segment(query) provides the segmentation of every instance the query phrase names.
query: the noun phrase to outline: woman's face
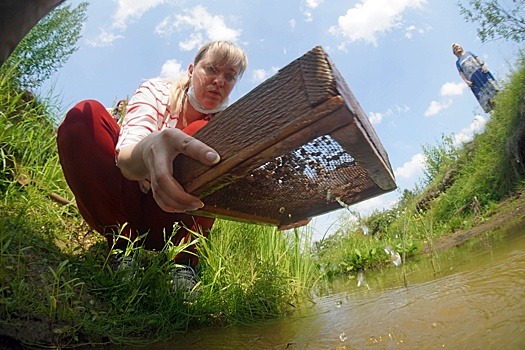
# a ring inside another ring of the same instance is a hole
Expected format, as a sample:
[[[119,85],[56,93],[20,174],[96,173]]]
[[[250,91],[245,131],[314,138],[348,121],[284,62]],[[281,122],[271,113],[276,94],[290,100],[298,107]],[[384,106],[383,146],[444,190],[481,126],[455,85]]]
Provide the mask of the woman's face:
[[[207,109],[213,109],[222,103],[230,94],[237,81],[237,70],[233,67],[214,65],[209,57],[207,52],[202,59],[195,66],[190,65],[188,70],[191,75],[191,83],[194,89],[196,99]]]

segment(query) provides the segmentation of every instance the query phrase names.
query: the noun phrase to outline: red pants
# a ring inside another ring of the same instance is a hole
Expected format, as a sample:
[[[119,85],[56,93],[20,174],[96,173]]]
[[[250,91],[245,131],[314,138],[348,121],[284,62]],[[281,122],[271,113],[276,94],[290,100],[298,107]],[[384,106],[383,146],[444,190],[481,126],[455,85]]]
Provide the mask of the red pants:
[[[143,242],[145,249],[161,250],[173,231],[174,225],[178,223],[181,227],[173,237],[174,244],[191,239],[187,229],[199,232],[206,236],[213,225],[214,219],[184,214],[164,212],[156,203],[151,193],[145,194],[140,190],[139,183],[125,178],[115,163],[115,148],[119,133],[119,126],[103,105],[93,100],[87,100],[79,103],[70,110],[59,127],[57,139],[60,160],[65,178],[75,197],[80,213],[92,228],[106,237],[110,246],[124,247],[127,242],[120,240],[114,243],[114,234],[120,234],[134,240],[140,234],[149,233]],[[175,260],[179,263],[195,266],[199,260],[195,255],[188,253],[180,253]],[[190,125],[184,131],[192,134],[198,130]],[[195,252],[195,248],[193,244],[189,250]],[[124,223],[124,230],[119,231]]]

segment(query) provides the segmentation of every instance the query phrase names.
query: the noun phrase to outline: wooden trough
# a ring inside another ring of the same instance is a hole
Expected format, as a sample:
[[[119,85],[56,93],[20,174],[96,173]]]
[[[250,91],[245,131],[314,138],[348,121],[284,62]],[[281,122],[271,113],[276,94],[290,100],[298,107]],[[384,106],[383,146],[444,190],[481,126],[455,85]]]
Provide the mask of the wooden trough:
[[[174,163],[174,176],[188,192],[201,197],[206,206],[193,214],[281,226],[332,211],[393,190],[396,186],[388,156],[364,112],[333,63],[321,47],[317,46],[283,68],[275,75],[261,84],[222,112],[213,117],[211,121],[194,135],[220,153],[221,161],[213,167],[207,167],[185,156],[178,156]]]

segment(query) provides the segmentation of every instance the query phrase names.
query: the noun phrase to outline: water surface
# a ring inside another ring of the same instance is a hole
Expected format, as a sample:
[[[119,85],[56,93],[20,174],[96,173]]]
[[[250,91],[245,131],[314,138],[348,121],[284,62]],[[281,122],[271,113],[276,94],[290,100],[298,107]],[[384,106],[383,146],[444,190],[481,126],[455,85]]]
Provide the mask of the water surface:
[[[435,254],[431,257],[375,272],[365,272],[359,287],[357,278],[344,278],[334,282],[328,294],[317,299],[314,306],[302,310],[302,315],[255,325],[200,329],[179,335],[168,342],[147,347],[155,350],[180,349],[411,349],[525,349],[525,231],[503,234],[485,236],[459,247]]]

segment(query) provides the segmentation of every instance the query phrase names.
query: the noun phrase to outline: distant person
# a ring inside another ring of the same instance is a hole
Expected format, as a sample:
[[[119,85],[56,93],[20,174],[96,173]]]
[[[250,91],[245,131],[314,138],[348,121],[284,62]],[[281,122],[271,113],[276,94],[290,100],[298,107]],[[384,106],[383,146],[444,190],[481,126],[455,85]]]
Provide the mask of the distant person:
[[[126,113],[127,106],[127,101],[125,100],[120,100],[113,109],[111,114],[112,114],[118,124],[121,124],[124,117]]]
[[[469,51],[465,52],[462,46],[456,43],[455,42],[452,46],[453,54],[457,56],[456,66],[461,77],[470,88],[484,111],[487,113],[493,110],[494,104],[493,100],[499,90],[498,84],[492,74],[488,70],[484,62],[480,58]]]
[[[228,41],[215,41],[204,45],[198,51],[185,76],[177,81],[156,78],[145,81],[136,91],[129,101],[128,110],[121,127],[100,103],[94,100],[81,101],[70,110],[59,127],[57,139],[60,160],[66,180],[76,198],[80,213],[92,228],[106,237],[110,248],[126,249],[127,241],[116,237],[117,233],[132,240],[147,232],[147,236],[142,242],[145,249],[161,250],[172,233],[175,225],[179,225],[172,239],[174,245],[191,240],[191,232],[199,232],[206,237],[214,222],[213,218],[191,215],[191,212],[203,207],[201,199],[186,192],[173,176],[173,160],[180,154],[184,154],[210,167],[220,161],[220,156],[215,150],[191,136],[219,112],[227,107],[230,93],[247,68],[247,57],[240,47]],[[173,288],[191,289],[198,281],[194,269],[198,262],[193,246],[189,252],[177,255],[172,273]],[[114,270],[125,268],[132,263],[131,258],[122,253],[110,255],[109,264]]]

